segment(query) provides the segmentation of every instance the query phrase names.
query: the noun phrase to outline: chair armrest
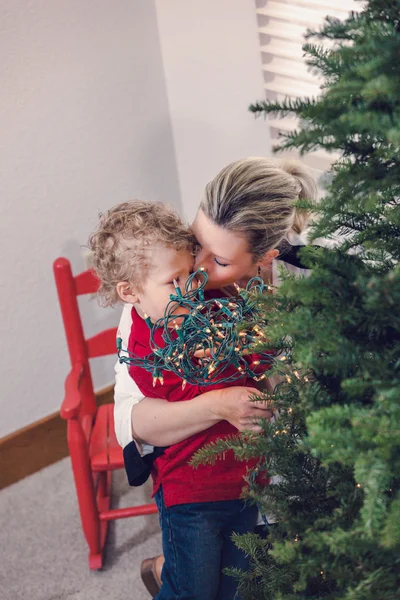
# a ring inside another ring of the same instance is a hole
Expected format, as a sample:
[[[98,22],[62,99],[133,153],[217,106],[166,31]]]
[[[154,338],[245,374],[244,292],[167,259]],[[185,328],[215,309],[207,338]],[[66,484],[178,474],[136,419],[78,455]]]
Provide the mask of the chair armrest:
[[[61,417],[66,420],[78,417],[81,404],[81,400],[80,385],[82,377],[84,371],[84,367],[82,363],[76,363],[67,377],[65,383],[65,396],[60,411]]]

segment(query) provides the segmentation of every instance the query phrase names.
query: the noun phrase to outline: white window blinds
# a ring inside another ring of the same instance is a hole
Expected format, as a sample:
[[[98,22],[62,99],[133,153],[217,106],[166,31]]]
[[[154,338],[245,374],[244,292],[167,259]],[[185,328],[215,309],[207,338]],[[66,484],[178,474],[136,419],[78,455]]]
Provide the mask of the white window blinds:
[[[315,97],[319,95],[320,80],[314,73],[310,73],[304,60],[302,46],[305,42],[304,35],[307,29],[317,29],[323,22],[324,18],[328,15],[343,19],[347,17],[350,11],[360,10],[360,3],[353,0],[256,0],[257,19],[266,99],[279,102],[286,97]],[[334,156],[323,151],[315,151],[302,159],[317,176],[328,169]],[[280,119],[269,116],[271,140],[275,145],[280,132],[295,130],[298,126],[298,120],[290,117]]]

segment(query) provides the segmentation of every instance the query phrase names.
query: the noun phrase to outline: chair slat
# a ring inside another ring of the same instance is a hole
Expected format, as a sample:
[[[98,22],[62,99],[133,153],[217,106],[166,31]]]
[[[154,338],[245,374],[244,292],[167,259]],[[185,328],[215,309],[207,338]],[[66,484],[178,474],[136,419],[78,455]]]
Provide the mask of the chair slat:
[[[93,270],[89,269],[89,270],[83,272],[74,277],[75,281],[76,291],[76,295],[94,294],[99,290],[100,282]]]
[[[98,471],[113,470],[124,466],[122,450],[117,442],[114,430],[113,404],[107,404],[99,407],[91,438],[90,447],[91,465],[93,471]]]
[[[114,445],[114,440],[110,440],[111,444],[109,448],[109,457],[108,462],[110,470],[111,469],[123,468],[124,466],[123,452],[116,439]]]
[[[116,346],[116,340],[117,328],[111,328],[106,330],[105,330],[86,340],[89,358],[93,358],[97,357],[106,356],[112,354],[116,354],[117,351]]]

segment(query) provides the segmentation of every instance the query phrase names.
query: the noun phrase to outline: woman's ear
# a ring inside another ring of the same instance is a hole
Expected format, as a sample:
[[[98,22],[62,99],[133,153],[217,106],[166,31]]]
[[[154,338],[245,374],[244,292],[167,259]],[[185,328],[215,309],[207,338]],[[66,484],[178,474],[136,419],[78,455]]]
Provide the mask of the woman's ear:
[[[279,250],[277,249],[272,249],[268,251],[264,254],[264,255],[260,260],[259,264],[261,265],[259,266],[265,267],[271,264],[279,255]]]
[[[118,282],[116,288],[117,292],[120,298],[124,303],[128,303],[133,304],[137,303],[139,299],[138,294],[132,288],[132,284],[125,282]]]

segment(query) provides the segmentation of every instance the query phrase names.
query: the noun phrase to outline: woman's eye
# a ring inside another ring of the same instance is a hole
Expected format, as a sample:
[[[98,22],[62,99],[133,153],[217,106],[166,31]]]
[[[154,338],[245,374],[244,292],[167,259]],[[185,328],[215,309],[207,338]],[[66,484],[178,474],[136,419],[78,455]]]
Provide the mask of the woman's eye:
[[[194,247],[194,251],[196,255],[202,248],[201,245],[197,242],[195,242]]]
[[[219,266],[224,267],[226,267],[230,265],[219,262],[217,258],[214,258],[214,262]]]

